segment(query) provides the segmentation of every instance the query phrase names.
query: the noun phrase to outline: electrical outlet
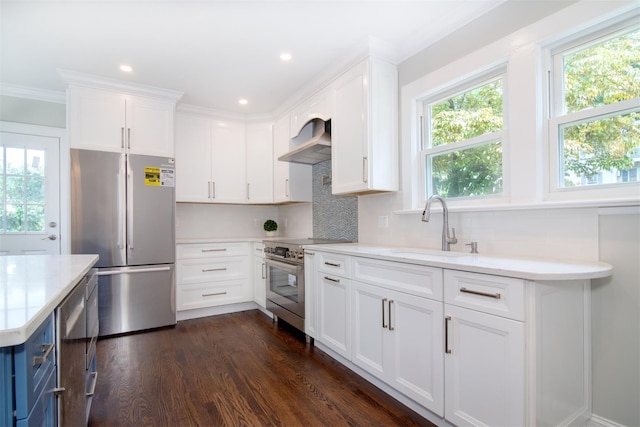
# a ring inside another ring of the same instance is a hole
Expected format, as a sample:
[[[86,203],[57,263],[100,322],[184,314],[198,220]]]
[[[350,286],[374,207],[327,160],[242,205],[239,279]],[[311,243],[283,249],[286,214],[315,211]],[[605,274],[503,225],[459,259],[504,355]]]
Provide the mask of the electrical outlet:
[[[284,221],[284,228],[287,228],[288,226],[288,218],[285,218]]]
[[[254,227],[258,227],[258,222],[257,218],[254,218]]]
[[[378,217],[378,227],[381,228],[388,228],[388,216],[384,215],[382,215]]]

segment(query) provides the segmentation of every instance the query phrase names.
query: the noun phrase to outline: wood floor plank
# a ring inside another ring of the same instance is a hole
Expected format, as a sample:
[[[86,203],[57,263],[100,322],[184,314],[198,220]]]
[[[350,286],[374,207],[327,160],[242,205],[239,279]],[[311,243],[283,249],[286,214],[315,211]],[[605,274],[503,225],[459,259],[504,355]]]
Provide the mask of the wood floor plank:
[[[89,427],[132,426],[264,426],[285,427],[308,426],[434,426],[431,423],[355,374],[320,350],[305,343],[303,334],[283,323],[275,324],[261,312],[254,310],[180,322],[174,327],[98,340],[98,381],[89,423]]]

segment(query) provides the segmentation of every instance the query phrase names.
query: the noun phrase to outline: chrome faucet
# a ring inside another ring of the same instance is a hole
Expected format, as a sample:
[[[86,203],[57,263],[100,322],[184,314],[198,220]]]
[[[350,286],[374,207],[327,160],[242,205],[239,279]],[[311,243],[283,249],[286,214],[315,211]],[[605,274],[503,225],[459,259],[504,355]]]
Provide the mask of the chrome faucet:
[[[432,201],[436,200],[440,201],[443,209],[443,218],[442,241],[442,251],[450,251],[450,244],[457,243],[457,239],[455,236],[455,230],[453,227],[451,230],[452,237],[449,233],[448,214],[448,210],[447,205],[444,199],[440,196],[436,195],[432,195],[427,201],[422,216],[421,220],[424,222],[428,222],[430,217],[430,213]]]

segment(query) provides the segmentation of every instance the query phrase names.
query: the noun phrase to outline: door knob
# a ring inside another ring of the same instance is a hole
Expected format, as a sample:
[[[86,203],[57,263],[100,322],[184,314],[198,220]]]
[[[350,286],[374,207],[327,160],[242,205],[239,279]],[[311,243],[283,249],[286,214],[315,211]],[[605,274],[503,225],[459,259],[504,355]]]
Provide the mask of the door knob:
[[[53,234],[50,235],[45,237],[40,240],[47,240],[47,239],[51,240],[55,240],[57,239],[57,235]]]

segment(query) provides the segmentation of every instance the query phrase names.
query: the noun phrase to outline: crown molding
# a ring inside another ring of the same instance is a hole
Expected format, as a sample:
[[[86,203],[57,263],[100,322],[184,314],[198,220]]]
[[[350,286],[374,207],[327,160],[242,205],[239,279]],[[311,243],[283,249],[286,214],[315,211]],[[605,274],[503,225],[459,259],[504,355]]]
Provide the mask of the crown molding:
[[[33,88],[17,85],[2,83],[0,83],[0,95],[5,96],[48,102],[62,104],[66,104],[66,96],[64,92]]]
[[[132,83],[124,81],[62,69],[57,69],[58,73],[67,86],[72,85],[109,90],[114,90],[134,95],[147,96],[157,98],[162,98],[175,103],[179,101],[184,94],[183,92],[146,85]]]

